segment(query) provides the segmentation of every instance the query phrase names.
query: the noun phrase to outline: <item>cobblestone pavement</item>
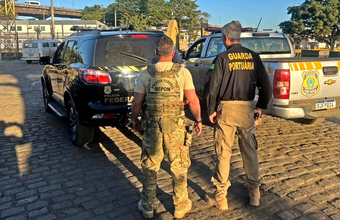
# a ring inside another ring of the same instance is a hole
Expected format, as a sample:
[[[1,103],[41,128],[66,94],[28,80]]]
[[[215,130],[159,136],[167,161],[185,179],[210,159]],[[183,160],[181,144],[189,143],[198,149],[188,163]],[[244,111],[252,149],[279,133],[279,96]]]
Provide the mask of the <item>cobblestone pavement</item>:
[[[21,61],[2,61],[0,67],[0,220],[9,220],[35,219],[42,220],[63,219],[67,220],[102,219],[143,219],[136,207],[140,196],[142,178],[139,161],[140,155],[141,136],[128,127],[113,128],[109,127],[99,129],[93,144],[89,145],[89,149],[73,147],[69,139],[66,119],[62,119],[55,115],[46,113],[43,107],[40,74],[43,67],[35,63],[29,65]],[[210,180],[214,167],[213,128],[205,122],[203,135],[194,139],[191,149],[192,165],[189,171],[189,196],[193,202],[193,209],[184,219],[280,219],[284,220],[297,219],[323,219],[340,220],[340,117],[325,120],[321,125],[315,126],[302,125],[296,122],[268,116],[263,116],[263,122],[257,129],[261,173],[263,178],[261,206],[257,208],[248,205],[248,197],[244,182],[245,177],[240,153],[236,144],[233,149],[230,179],[232,183],[228,196],[229,210],[224,212],[208,206],[204,199],[204,192],[213,190]],[[165,161],[159,174],[158,198],[160,202],[154,219],[173,219],[172,190],[168,164]]]

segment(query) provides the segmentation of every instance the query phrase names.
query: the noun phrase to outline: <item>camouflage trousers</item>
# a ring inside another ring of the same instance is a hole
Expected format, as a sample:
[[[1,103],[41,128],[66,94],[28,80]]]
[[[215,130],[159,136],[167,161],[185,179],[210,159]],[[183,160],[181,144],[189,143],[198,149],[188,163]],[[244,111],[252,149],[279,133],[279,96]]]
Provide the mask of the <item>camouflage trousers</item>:
[[[143,180],[142,203],[145,203],[151,207],[155,207],[156,201],[157,175],[163,158],[166,157],[170,165],[170,169],[173,180],[173,198],[175,206],[181,205],[187,202],[188,198],[187,183],[187,173],[191,163],[189,153],[189,146],[185,146],[184,141],[186,133],[184,125],[179,126],[172,132],[167,134],[161,133],[159,126],[155,125],[156,126],[150,126],[143,132],[142,150],[141,163],[144,180]]]
[[[232,148],[236,134],[237,134],[239,147],[242,157],[244,167],[247,179],[247,187],[252,189],[260,186],[259,162],[257,152],[258,145],[255,137],[254,112],[251,106],[251,102],[243,101],[221,101],[217,111],[217,123],[215,127],[215,149],[217,157],[217,161],[214,175],[212,178],[212,182],[217,188],[216,194],[226,196],[230,183],[229,179],[230,165],[230,161],[232,153]]]

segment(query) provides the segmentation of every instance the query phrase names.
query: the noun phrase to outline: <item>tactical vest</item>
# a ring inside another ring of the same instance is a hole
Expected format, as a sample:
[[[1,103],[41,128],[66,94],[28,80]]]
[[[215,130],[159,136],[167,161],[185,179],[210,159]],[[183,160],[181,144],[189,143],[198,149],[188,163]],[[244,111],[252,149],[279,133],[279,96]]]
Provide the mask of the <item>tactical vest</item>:
[[[146,117],[152,118],[150,117],[178,116],[183,116],[184,107],[183,102],[180,97],[180,87],[175,77],[177,76],[181,68],[181,64],[175,63],[170,70],[162,71],[157,71],[154,66],[148,68],[148,71],[151,76],[150,83],[146,96],[146,107],[145,111]]]

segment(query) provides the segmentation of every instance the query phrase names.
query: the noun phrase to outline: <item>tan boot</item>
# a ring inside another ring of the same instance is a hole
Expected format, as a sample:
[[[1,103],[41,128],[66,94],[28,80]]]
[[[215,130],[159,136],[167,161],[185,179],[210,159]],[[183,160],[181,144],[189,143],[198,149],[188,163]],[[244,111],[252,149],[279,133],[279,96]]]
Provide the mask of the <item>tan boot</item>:
[[[144,205],[141,199],[138,203],[138,209],[143,215],[146,219],[148,219],[153,218],[154,214],[154,209],[149,206],[145,204]]]
[[[178,206],[175,206],[175,209],[174,216],[176,219],[180,219],[184,217],[186,213],[187,214],[191,210],[192,206],[192,202],[189,198],[186,203],[186,204]]]
[[[249,189],[249,192],[250,202],[249,202],[251,206],[255,206],[256,207],[260,205],[260,192],[259,188],[254,188],[256,189]]]
[[[216,193],[212,194],[213,193],[207,193],[205,196],[205,198],[206,202],[212,206],[214,206],[218,208],[219,210],[224,211],[228,209],[228,206],[227,199],[224,195],[218,196],[216,196]]]

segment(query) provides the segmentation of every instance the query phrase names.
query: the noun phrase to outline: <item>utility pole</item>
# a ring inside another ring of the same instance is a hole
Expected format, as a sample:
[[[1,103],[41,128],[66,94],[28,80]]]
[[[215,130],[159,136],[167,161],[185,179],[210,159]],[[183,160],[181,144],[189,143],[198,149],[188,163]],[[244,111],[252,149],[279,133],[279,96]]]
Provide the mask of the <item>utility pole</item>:
[[[52,39],[55,39],[55,24],[54,13],[54,9],[53,0],[51,0],[51,23],[52,21],[51,26],[51,35]]]
[[[14,45],[15,41],[15,34],[16,30],[13,30],[16,28],[15,23],[15,17],[16,19],[15,10],[15,4],[14,0],[0,0],[0,62],[2,58],[1,53],[3,53],[5,58],[14,58],[16,57],[15,53],[15,49]]]

